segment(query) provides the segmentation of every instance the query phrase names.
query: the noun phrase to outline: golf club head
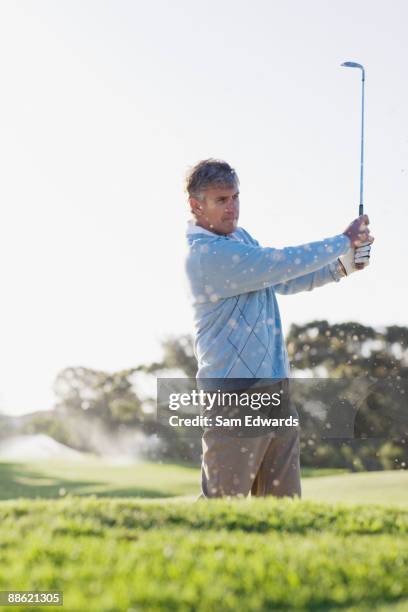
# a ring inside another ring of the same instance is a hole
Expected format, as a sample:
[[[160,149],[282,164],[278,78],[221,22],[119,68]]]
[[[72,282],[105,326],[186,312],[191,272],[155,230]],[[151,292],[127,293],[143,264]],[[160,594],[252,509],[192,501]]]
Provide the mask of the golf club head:
[[[361,69],[362,73],[362,79],[364,82],[365,78],[365,71],[364,66],[358,63],[354,62],[345,62],[340,65],[343,67],[357,68]]]
[[[364,70],[364,68],[361,64],[354,62],[345,62],[341,64],[341,66],[346,67],[360,68],[360,69]]]

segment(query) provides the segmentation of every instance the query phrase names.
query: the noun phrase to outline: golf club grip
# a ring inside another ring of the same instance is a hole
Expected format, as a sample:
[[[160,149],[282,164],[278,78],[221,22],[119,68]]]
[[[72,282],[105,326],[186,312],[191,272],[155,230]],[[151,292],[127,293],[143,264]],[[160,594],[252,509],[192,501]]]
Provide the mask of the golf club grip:
[[[359,207],[359,216],[363,215],[364,214],[363,209],[363,204],[360,204]],[[354,264],[356,265],[356,269],[361,270],[364,268],[364,264]]]

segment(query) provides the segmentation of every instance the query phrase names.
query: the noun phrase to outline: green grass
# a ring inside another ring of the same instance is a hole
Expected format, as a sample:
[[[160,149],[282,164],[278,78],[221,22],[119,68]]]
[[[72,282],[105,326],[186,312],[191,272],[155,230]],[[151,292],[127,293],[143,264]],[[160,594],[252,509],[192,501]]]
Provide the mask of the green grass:
[[[330,610],[334,609],[366,610],[381,606],[385,609],[403,610],[408,604],[408,510],[370,506],[336,506],[297,501],[272,499],[199,502],[132,500],[69,496],[60,500],[29,500],[5,501],[0,504],[0,589],[64,590],[64,608],[70,611],[120,612],[127,610]]]
[[[0,499],[7,499],[19,497],[36,498],[57,498],[66,493],[115,497],[143,497],[156,498],[198,494],[200,483],[199,469],[195,467],[170,464],[144,463],[129,465],[115,465],[90,456],[85,462],[58,460],[39,460],[27,462],[0,462]]]
[[[130,465],[114,465],[94,457],[89,457],[85,462],[54,460],[42,460],[27,462],[0,462],[0,500],[13,499],[18,497],[31,498],[58,498],[69,493],[77,495],[94,495],[105,497],[166,498],[180,496],[197,496],[200,489],[200,473],[198,467],[163,463],[142,463]],[[304,468],[302,472],[303,499],[329,502],[393,504],[408,506],[408,471],[371,472],[352,474],[333,469],[319,470]]]
[[[64,608],[70,612],[202,611],[269,610],[373,610],[403,612],[408,608],[408,472],[378,472],[351,474],[340,471],[304,470],[302,484],[304,501],[267,499],[193,501],[199,490],[199,470],[192,466],[144,463],[133,465],[114,465],[91,457],[84,463],[62,461],[0,462],[0,590],[63,590]],[[41,610],[31,606],[14,610]]]
[[[310,478],[302,481],[302,497],[307,500],[349,503],[372,503],[386,505],[396,505],[408,508],[408,471],[395,470],[397,471],[365,472],[350,474],[343,474],[321,478]]]

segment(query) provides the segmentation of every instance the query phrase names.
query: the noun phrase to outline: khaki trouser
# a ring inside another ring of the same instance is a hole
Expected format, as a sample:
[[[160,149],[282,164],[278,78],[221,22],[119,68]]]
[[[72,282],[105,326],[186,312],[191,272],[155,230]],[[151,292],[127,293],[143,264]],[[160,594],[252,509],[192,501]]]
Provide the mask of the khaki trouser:
[[[242,437],[232,436],[216,428],[205,429],[202,439],[203,456],[201,472],[202,478],[202,491],[199,498],[212,498],[228,496],[246,496],[250,493],[254,496],[301,496],[300,467],[299,430],[293,426],[272,431],[253,437],[246,436]],[[291,414],[298,416],[296,410],[288,408]]]

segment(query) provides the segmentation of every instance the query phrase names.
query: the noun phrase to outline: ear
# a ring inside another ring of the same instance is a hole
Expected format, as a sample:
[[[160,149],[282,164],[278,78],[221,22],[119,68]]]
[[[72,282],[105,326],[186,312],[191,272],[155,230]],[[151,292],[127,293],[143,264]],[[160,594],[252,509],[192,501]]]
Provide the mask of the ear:
[[[191,211],[197,217],[202,215],[203,214],[202,207],[202,202],[193,197],[190,197],[189,200]]]

